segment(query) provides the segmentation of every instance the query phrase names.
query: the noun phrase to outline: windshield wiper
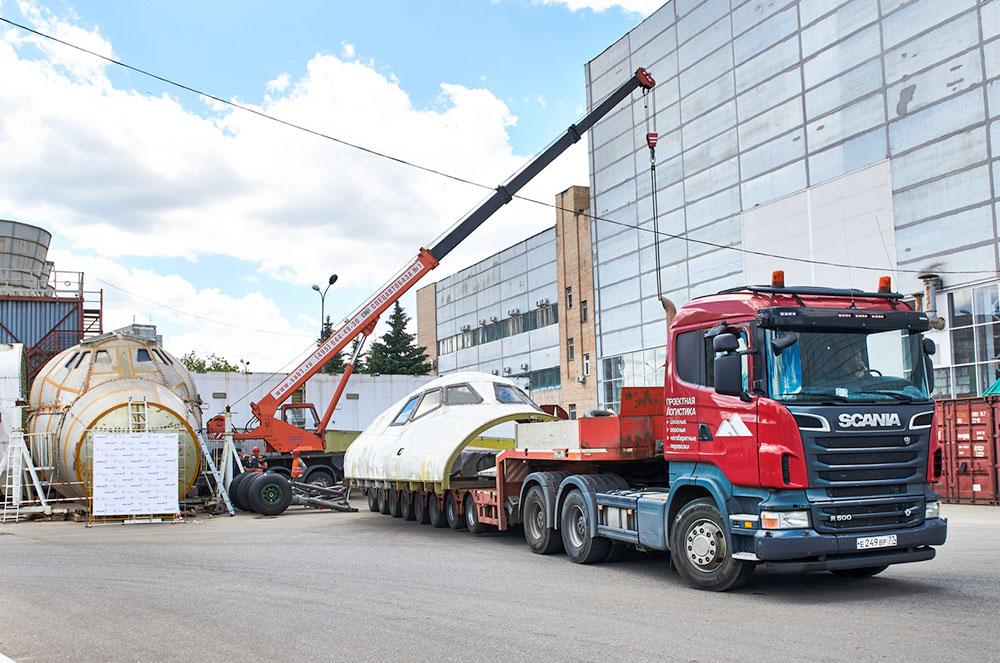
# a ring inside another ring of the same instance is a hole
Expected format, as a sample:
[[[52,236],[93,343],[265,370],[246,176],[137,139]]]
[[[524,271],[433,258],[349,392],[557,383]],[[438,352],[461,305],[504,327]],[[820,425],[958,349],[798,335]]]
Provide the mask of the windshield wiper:
[[[888,396],[900,402],[911,403],[915,401],[916,399],[908,395],[897,392],[886,390],[859,390],[852,393],[879,394]]]
[[[849,398],[835,393],[823,392],[798,392],[800,393],[788,394],[783,394],[782,397],[786,397],[791,396],[797,398],[804,396],[812,396],[824,399],[829,399],[838,402],[850,402]]]

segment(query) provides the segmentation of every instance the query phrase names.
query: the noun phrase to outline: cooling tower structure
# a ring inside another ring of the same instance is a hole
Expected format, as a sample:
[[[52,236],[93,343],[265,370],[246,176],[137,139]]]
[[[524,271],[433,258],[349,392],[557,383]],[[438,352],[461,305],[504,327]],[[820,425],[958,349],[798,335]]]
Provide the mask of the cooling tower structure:
[[[146,426],[151,431],[177,431],[179,440],[178,495],[181,499],[193,485],[200,467],[199,447],[196,432],[201,426],[200,402],[193,379],[180,361],[157,346],[154,340],[116,331],[87,340],[58,354],[42,368],[33,382],[30,395],[29,428],[33,456],[37,465],[52,468],[45,479],[67,498],[90,497],[92,437],[94,432],[130,430],[130,404],[145,402]]]

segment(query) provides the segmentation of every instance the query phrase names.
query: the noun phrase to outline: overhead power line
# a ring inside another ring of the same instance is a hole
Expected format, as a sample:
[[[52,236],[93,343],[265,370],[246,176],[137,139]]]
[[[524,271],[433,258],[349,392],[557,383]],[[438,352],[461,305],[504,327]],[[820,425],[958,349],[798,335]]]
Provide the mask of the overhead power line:
[[[480,183],[391,155],[294,123],[245,105],[212,94],[74,44],[0,16],[0,21],[40,37],[90,55],[112,64],[231,107],[306,133],[358,150],[365,153],[471,186],[492,191],[494,187]],[[739,246],[715,243],[675,234],[643,228],[637,224],[630,224],[605,217],[589,214],[591,219],[649,232],[668,238],[768,258],[817,265],[881,272],[888,270],[903,273],[921,274],[927,270],[866,266],[781,255],[747,249]],[[933,270],[938,274],[956,274],[969,275],[982,274],[995,275],[997,270]],[[552,203],[537,200],[520,195],[514,195],[518,199],[553,209],[578,213],[578,210],[565,210]],[[251,330],[263,333],[278,333],[261,330]],[[221,322],[208,320],[220,324],[232,326]],[[172,309],[188,315],[199,316]]]

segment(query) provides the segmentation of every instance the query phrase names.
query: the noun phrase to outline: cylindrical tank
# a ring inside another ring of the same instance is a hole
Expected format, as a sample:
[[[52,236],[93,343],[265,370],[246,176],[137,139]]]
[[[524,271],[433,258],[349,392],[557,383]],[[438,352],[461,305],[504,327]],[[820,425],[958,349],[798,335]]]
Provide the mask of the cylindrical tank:
[[[51,265],[46,259],[52,234],[42,228],[14,221],[0,219],[0,288],[19,290],[36,291],[46,289]]]
[[[115,332],[88,340],[57,355],[44,366],[31,386],[29,428],[33,456],[37,464],[54,467],[46,477],[62,495],[72,498],[90,497],[92,432],[129,430],[129,401],[136,403],[146,399],[147,429],[177,431],[179,440],[178,496],[183,497],[194,483],[200,468],[200,453],[195,431],[201,427],[201,411],[193,379],[180,361],[160,348],[151,339]]]
[[[23,410],[19,406],[19,401],[24,401],[27,395],[27,378],[28,372],[25,353],[22,344],[14,344],[0,343],[0,459],[8,446],[10,432],[16,428],[24,428]]]

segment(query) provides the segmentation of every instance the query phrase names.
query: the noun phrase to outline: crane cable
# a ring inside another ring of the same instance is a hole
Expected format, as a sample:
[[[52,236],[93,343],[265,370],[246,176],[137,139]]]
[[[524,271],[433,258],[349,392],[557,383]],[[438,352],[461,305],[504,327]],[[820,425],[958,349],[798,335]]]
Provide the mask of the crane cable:
[[[657,297],[662,300],[663,295],[661,277],[660,240],[659,240],[657,190],[655,149],[658,139],[658,135],[656,131],[655,114],[655,87],[650,94],[650,89],[643,88],[643,100],[646,130],[646,142],[649,150],[650,166],[652,216],[654,239],[654,251],[656,274]],[[654,108],[651,126],[650,113],[650,99]]]

